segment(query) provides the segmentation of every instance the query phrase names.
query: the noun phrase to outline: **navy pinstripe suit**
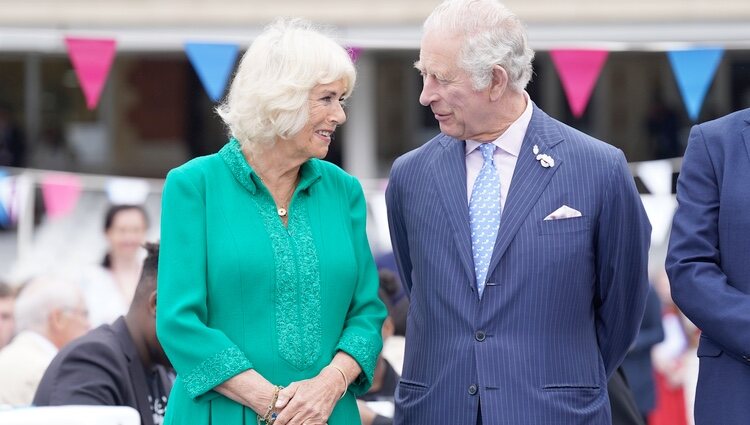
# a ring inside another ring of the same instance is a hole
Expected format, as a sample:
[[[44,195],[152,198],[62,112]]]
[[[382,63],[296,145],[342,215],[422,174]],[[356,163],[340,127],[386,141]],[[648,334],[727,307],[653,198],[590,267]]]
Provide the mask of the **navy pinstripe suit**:
[[[478,298],[474,277],[467,198],[464,142],[441,134],[419,148],[400,157],[393,166],[386,195],[391,235],[402,279],[410,296],[405,359],[402,378],[397,390],[395,425],[475,424],[480,397],[482,422],[493,425],[552,424],[607,424],[611,423],[606,381],[620,363],[638,330],[647,294],[647,256],[650,227],[622,152],[556,121],[534,106],[533,115],[522,145],[502,217],[482,299]],[[546,221],[542,219],[564,204],[581,212],[583,217]],[[532,153],[534,144],[556,161],[554,167],[543,168]]]

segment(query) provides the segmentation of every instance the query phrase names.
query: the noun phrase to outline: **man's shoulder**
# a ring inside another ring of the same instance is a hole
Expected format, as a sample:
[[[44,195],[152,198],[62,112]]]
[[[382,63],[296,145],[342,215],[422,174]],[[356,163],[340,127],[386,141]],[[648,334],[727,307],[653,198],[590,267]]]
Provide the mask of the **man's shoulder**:
[[[451,143],[460,143],[461,141],[441,133],[440,133],[422,145],[403,154],[394,161],[394,167],[416,167],[423,166],[432,161],[436,153]]]
[[[736,127],[742,128],[746,126],[750,125],[750,108],[740,110],[723,116],[697,125],[704,134],[709,134],[721,136],[727,134],[727,130]]]

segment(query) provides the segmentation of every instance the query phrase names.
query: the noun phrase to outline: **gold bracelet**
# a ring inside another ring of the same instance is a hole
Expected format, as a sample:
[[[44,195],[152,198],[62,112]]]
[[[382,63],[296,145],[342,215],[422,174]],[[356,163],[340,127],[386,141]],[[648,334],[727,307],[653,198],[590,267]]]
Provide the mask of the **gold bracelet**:
[[[260,415],[256,415],[257,425],[261,425],[261,422],[267,425],[271,425],[275,422],[276,416],[274,411],[276,403],[278,400],[279,393],[283,388],[283,386],[274,386],[272,398],[267,408],[265,415],[261,419]]]
[[[325,367],[330,367],[336,369],[341,375],[344,380],[345,384],[345,387],[343,392],[339,399],[340,401],[345,396],[348,390],[349,385],[348,380],[343,370],[339,367],[335,365],[331,364]]]

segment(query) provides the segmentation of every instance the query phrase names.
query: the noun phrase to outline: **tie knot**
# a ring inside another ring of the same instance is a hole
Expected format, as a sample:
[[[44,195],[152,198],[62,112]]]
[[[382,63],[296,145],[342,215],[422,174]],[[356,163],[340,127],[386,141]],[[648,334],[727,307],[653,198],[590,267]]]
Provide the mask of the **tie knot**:
[[[485,162],[489,162],[492,161],[494,152],[496,147],[493,143],[482,143],[479,147],[480,149]]]

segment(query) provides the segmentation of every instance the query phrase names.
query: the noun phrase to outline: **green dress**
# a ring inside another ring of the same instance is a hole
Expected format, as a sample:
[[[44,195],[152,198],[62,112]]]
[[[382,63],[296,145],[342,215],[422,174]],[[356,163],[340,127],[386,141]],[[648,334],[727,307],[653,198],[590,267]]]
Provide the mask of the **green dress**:
[[[339,350],[350,354],[364,370],[332,412],[328,425],[360,424],[355,396],[364,393],[371,386],[376,360],[382,346],[381,328],[386,312],[378,297],[378,276],[366,237],[366,206],[360,182],[334,165],[314,158],[302,164],[300,181],[291,201],[287,228],[282,224],[268,190],[247,163],[236,140],[232,140],[216,154],[192,160],[168,173],[163,193],[160,258],[158,274],[157,334],[178,375],[168,401],[165,424],[256,424],[255,412],[217,393],[213,388],[236,374],[252,368],[274,384],[282,385],[316,376]]]

